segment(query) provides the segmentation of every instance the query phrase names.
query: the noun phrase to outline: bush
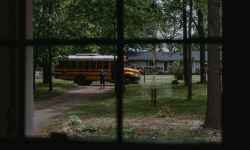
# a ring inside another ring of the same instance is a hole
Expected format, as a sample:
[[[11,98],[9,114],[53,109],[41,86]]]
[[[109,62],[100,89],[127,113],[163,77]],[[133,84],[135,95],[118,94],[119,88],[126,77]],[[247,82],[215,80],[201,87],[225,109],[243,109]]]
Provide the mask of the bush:
[[[162,67],[156,67],[146,66],[148,67],[144,67],[141,71],[141,74],[144,74],[145,71],[146,75],[151,75],[160,74],[160,73],[162,69]]]
[[[174,62],[170,65],[169,69],[169,73],[175,76],[176,79],[181,80],[183,79],[184,70],[182,62]]]
[[[75,115],[71,115],[70,117],[69,115],[69,119],[68,126],[70,126],[78,125],[82,122],[81,121],[79,117]]]
[[[159,118],[168,117],[172,117],[174,114],[170,107],[169,106],[166,106],[162,107],[160,111],[158,111],[155,115],[155,117]]]
[[[92,133],[97,131],[97,126],[96,128],[95,124],[88,123],[86,124],[81,127],[81,131],[87,133]]]

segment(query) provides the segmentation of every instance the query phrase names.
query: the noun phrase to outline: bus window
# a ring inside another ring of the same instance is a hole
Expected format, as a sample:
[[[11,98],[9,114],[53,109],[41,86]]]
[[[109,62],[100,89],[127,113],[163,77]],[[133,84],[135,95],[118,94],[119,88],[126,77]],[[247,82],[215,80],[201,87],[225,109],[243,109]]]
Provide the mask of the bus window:
[[[78,61],[78,68],[83,68],[83,61]]]
[[[59,61],[58,69],[59,67],[59,69],[64,68],[64,61]]]
[[[90,62],[88,61],[84,61],[84,67],[85,69],[89,69],[90,67]]]
[[[70,68],[71,64],[71,62],[69,61],[65,61],[65,68],[68,69]]]
[[[102,61],[97,61],[97,69],[101,69],[102,67]]]
[[[77,61],[72,61],[71,63],[71,67],[72,69],[76,69],[77,67]]]
[[[91,67],[89,68],[94,69],[96,68],[96,61],[91,61]]]
[[[108,61],[104,61],[103,64],[103,68],[105,69],[109,68],[109,62]]]

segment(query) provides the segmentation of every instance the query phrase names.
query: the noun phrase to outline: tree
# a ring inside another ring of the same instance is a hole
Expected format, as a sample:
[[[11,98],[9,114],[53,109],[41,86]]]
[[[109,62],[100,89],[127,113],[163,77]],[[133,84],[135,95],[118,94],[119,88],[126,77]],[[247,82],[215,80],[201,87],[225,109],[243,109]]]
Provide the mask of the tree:
[[[220,69],[220,54],[219,45],[214,43],[215,44],[208,44],[208,86],[207,103],[207,107],[206,118],[204,123],[204,127],[208,128],[221,129],[221,90]],[[216,38],[220,37],[220,1],[218,0],[209,0],[208,3],[208,37],[211,38]]]
[[[35,39],[50,39],[59,37],[61,33],[60,32],[60,28],[58,27],[61,23],[62,14],[60,9],[61,7],[60,3],[61,4],[59,0],[51,0],[49,1],[38,0],[34,1],[34,10],[33,21],[34,31],[33,29],[34,34],[33,34]],[[45,84],[50,83],[50,89],[51,91],[51,82],[52,84],[51,77],[51,67],[52,57],[53,57],[51,53],[53,51],[52,47],[48,48],[44,47],[37,46],[39,47],[34,47],[34,72],[35,70],[37,65],[38,65],[42,66],[43,70],[43,84]]]
[[[206,37],[207,29],[207,20],[203,18],[207,18],[207,2],[203,0],[194,0],[194,8],[196,11],[195,15],[193,15],[195,20],[195,16],[197,21],[194,21],[195,27],[196,25],[197,33],[199,38],[204,39]],[[200,83],[206,83],[205,66],[205,43],[201,43],[199,44],[200,54]]]
[[[34,39],[78,39],[93,38],[116,39],[116,19],[115,0],[51,0],[47,1],[41,0],[36,0],[34,3],[34,14],[33,18],[34,30]],[[159,14],[159,6],[156,1],[147,0],[143,1],[137,0],[128,0],[125,4],[125,36],[128,37],[147,37],[152,35],[152,32],[155,32],[160,15]],[[114,45],[99,45],[94,44],[90,45],[72,46],[59,47],[52,47],[48,48],[44,47],[34,47],[34,72],[37,65],[43,66],[43,83],[46,84],[50,82],[51,72],[50,66],[51,59],[56,62],[56,58],[60,55],[74,54],[82,52],[96,52],[102,54],[115,54]],[[133,44],[129,46],[136,47],[143,46],[139,44]],[[48,53],[52,51],[52,54]]]
[[[188,50],[187,43],[183,43],[183,54],[184,70],[184,83],[186,87],[188,84],[188,69],[187,71],[188,66],[186,65],[188,65],[187,60],[187,52]],[[186,0],[183,0],[183,15],[182,13],[183,17],[183,39],[186,40],[187,38],[187,12],[186,7],[187,3],[186,5]]]
[[[200,43],[200,83],[206,83],[205,67],[205,43]],[[203,39],[205,38],[204,25],[203,18],[203,14],[201,9],[200,8],[197,12],[198,18],[198,30],[199,38]]]
[[[188,87],[188,94],[187,99],[190,100],[192,99],[192,43],[188,43],[187,54],[187,71]],[[193,10],[193,0],[189,0],[189,14],[188,31],[188,36],[190,40],[192,37],[192,24],[193,16],[192,18]]]
[[[165,38],[173,39],[174,38],[180,38],[181,32],[183,37],[183,39],[187,39],[187,17],[191,18],[192,26],[196,27],[191,29],[194,33],[191,37],[195,37],[196,32],[199,36],[199,37],[203,37],[203,35],[200,35],[201,27],[202,25],[199,26],[199,21],[200,21],[197,16],[198,11],[200,10],[200,12],[206,16],[207,5],[206,1],[202,0],[193,0],[193,9],[192,13],[187,13],[187,5],[188,1],[186,0],[181,0],[183,1],[177,0],[174,1],[170,0],[164,0],[166,1],[162,1],[162,5],[163,17],[161,25],[161,35]],[[184,73],[184,83],[187,87],[188,85],[188,70],[187,49],[187,45],[185,42],[182,46],[183,51]],[[170,50],[173,49],[176,51],[180,51],[181,47],[177,44],[168,44],[170,48]],[[204,28],[204,26],[206,24],[206,20],[204,20],[203,25],[203,28],[204,38],[206,33],[205,31],[208,29]],[[205,63],[202,63],[201,69],[205,68]],[[205,60],[205,56],[200,59],[202,60],[200,61]],[[193,43],[192,47],[196,46]],[[200,55],[202,55],[203,50]],[[181,4],[182,1],[182,6]],[[176,48],[171,48],[174,47]]]

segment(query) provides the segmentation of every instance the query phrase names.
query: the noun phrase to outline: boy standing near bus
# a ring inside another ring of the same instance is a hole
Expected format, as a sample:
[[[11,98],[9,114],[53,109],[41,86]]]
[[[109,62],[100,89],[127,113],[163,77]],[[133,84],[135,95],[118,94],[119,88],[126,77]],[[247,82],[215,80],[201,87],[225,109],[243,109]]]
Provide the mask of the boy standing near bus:
[[[99,75],[100,79],[100,82],[101,86],[100,84],[100,89],[104,89],[105,87],[105,77],[106,75],[104,71],[102,69]]]

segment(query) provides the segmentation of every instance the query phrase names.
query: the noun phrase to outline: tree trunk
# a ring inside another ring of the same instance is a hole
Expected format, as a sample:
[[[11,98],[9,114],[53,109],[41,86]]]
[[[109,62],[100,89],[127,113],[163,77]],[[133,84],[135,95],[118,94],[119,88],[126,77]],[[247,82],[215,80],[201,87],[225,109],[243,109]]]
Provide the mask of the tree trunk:
[[[187,62],[188,66],[187,68],[188,72],[188,94],[187,99],[190,100],[192,99],[192,60],[191,62],[192,54],[192,45],[190,42],[188,45],[187,60],[188,64]],[[189,39],[191,39],[192,24],[192,20],[193,2],[192,0],[189,0],[190,9],[189,12],[190,14],[189,15],[188,32]]]
[[[208,128],[221,129],[221,92],[220,71],[220,58],[219,45],[217,44],[209,44],[208,47],[208,86],[207,109],[204,127]],[[220,1],[218,0],[209,0],[208,3],[208,37],[211,38],[219,37],[220,35]]]
[[[43,71],[43,84],[49,84],[49,80],[50,76],[49,66],[48,57],[46,57],[46,55],[42,58],[43,64],[42,63]]]
[[[200,43],[200,83],[206,83],[205,65],[205,43]],[[205,37],[204,29],[203,14],[201,10],[199,8],[198,13],[198,30],[199,38],[204,39]]]
[[[52,50],[50,45],[48,49],[49,49],[49,68],[48,66],[49,74],[49,91],[52,91]]]
[[[186,87],[188,84],[188,79],[187,64],[187,44],[185,41],[183,44],[183,62],[184,66],[183,64],[184,70],[184,83]],[[183,19],[183,39],[186,40],[187,38],[187,16],[186,12],[187,14],[186,9],[186,0],[183,0],[183,17],[182,15]]]

